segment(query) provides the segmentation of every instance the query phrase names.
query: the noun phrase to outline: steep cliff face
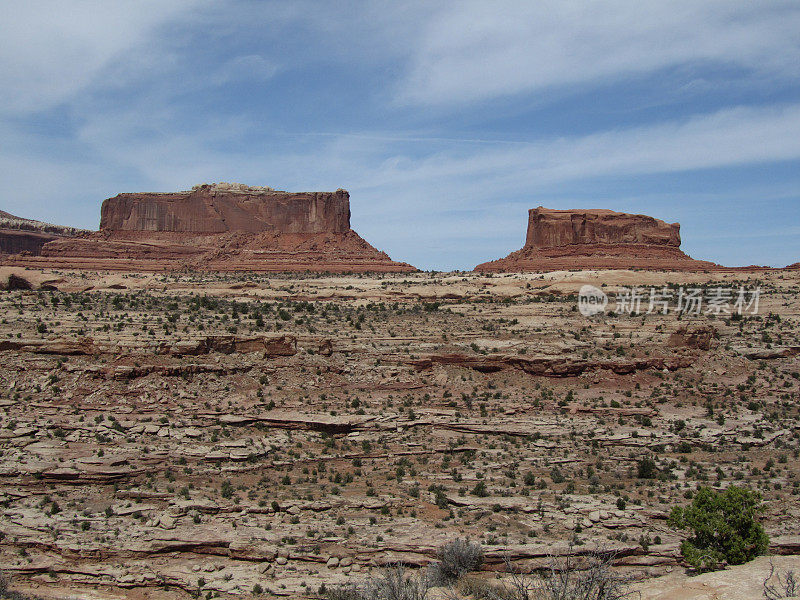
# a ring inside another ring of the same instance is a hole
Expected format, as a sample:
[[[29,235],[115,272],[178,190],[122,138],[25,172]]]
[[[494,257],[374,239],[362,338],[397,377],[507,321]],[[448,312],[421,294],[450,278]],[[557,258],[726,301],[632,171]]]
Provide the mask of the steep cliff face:
[[[624,213],[601,209],[571,210],[556,210],[539,207],[529,211],[528,229],[524,247],[502,259],[480,264],[474,270],[490,272],[535,271],[574,269],[628,269],[635,268],[677,270],[703,270],[720,268],[713,263],[694,260],[680,250],[680,224],[671,224],[649,216]]]
[[[556,210],[540,207],[529,210],[529,221],[525,247],[537,248],[595,244],[642,244],[673,247],[678,248],[681,244],[679,223],[670,224],[650,216],[622,213],[602,209],[582,210]]]
[[[343,190],[330,193],[290,193],[261,188],[241,187],[237,188],[203,185],[190,191],[167,194],[146,193],[140,194],[122,194],[104,201],[101,210],[100,230],[106,232],[132,231],[151,232],[212,233],[241,232],[257,233],[264,232],[287,233],[344,233],[350,229],[349,193]]]
[[[0,210],[0,254],[23,254],[39,255],[44,245],[48,242],[62,238],[75,236],[85,232],[76,228],[61,226],[16,216]]]
[[[9,254],[15,254],[26,253],[34,255],[40,255],[43,245],[49,242],[58,239],[58,236],[27,231],[0,229],[0,253]]]

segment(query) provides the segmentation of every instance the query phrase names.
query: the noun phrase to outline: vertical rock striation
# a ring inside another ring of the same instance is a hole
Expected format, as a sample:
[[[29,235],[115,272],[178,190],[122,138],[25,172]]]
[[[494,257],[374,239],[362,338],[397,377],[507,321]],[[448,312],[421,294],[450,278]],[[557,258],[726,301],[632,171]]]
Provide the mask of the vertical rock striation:
[[[200,185],[190,191],[171,194],[146,193],[142,194],[122,194],[104,201],[101,210],[100,230],[108,232],[132,231],[145,232],[174,232],[207,234],[233,232],[261,233],[266,232],[297,234],[344,233],[350,230],[349,192],[340,189],[332,193],[287,193],[264,188],[233,188],[216,185]]]
[[[590,210],[556,210],[540,207],[530,210],[525,248],[541,248],[599,244],[618,245],[638,244],[679,248],[681,243],[679,223],[671,224],[649,216],[623,213],[600,209]]]

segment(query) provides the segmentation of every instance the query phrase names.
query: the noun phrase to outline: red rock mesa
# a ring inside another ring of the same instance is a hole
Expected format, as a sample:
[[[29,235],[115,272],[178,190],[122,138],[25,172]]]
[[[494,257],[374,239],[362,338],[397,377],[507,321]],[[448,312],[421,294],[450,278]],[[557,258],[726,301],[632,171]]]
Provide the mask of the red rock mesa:
[[[133,270],[284,271],[343,272],[395,272],[416,270],[411,265],[392,261],[386,254],[377,250],[350,228],[349,192],[342,190],[331,192],[291,193],[264,187],[251,187],[240,184],[219,183],[195,186],[192,190],[175,193],[126,193],[104,200],[101,210],[100,231],[48,242],[41,248],[41,259],[18,258],[14,264],[68,268]]]
[[[601,209],[573,210],[556,210],[539,207],[530,210],[526,242],[523,248],[502,259],[480,264],[474,270],[488,272],[540,271],[575,269],[630,269],[634,268],[676,270],[703,270],[719,268],[714,263],[694,260],[680,250],[680,224],[671,224],[649,216],[623,213]]]

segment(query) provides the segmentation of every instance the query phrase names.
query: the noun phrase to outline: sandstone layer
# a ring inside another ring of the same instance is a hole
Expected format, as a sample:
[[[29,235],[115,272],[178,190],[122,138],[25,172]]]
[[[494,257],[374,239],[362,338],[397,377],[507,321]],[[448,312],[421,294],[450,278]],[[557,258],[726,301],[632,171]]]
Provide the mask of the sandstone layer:
[[[624,213],[601,209],[571,210],[556,210],[539,207],[530,210],[526,242],[523,248],[501,259],[477,265],[475,271],[492,272],[536,271],[595,268],[626,269],[637,268],[679,270],[706,270],[719,268],[717,264],[693,259],[680,250],[680,224],[667,222],[648,216]]]
[[[69,237],[79,234],[81,230],[69,227],[65,227],[25,218],[18,217],[4,211],[0,211],[0,254],[18,254],[39,255],[43,246],[48,242],[65,237]]]
[[[162,271],[187,269],[192,270],[234,271],[397,272],[416,270],[411,265],[395,262],[361,238],[350,226],[349,192],[340,189],[335,192],[289,193],[266,188],[224,183],[195,186],[192,190],[175,193],[121,194],[102,202],[100,232],[88,233],[67,239],[56,239],[42,246],[41,258],[18,258],[7,262],[24,266],[93,269]]]
[[[43,246],[48,242],[58,239],[58,236],[22,231],[4,229],[0,229],[0,253],[9,254],[18,254],[25,253],[33,255],[39,255]]]

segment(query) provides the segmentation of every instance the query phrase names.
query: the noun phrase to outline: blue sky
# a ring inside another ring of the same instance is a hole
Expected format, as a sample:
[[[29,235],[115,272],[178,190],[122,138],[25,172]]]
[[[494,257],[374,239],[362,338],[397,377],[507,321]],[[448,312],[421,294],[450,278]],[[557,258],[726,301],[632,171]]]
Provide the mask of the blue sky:
[[[96,229],[102,200],[123,191],[175,191],[203,182],[234,181],[294,191],[349,189],[353,226],[363,237],[395,258],[426,269],[467,269],[523,246],[528,208],[603,208],[648,214],[682,225],[683,249],[693,256],[730,265],[767,264],[779,267],[800,260],[800,8],[796,1],[644,1],[340,2],[200,0],[8,0],[0,26],[0,208],[21,216]]]

